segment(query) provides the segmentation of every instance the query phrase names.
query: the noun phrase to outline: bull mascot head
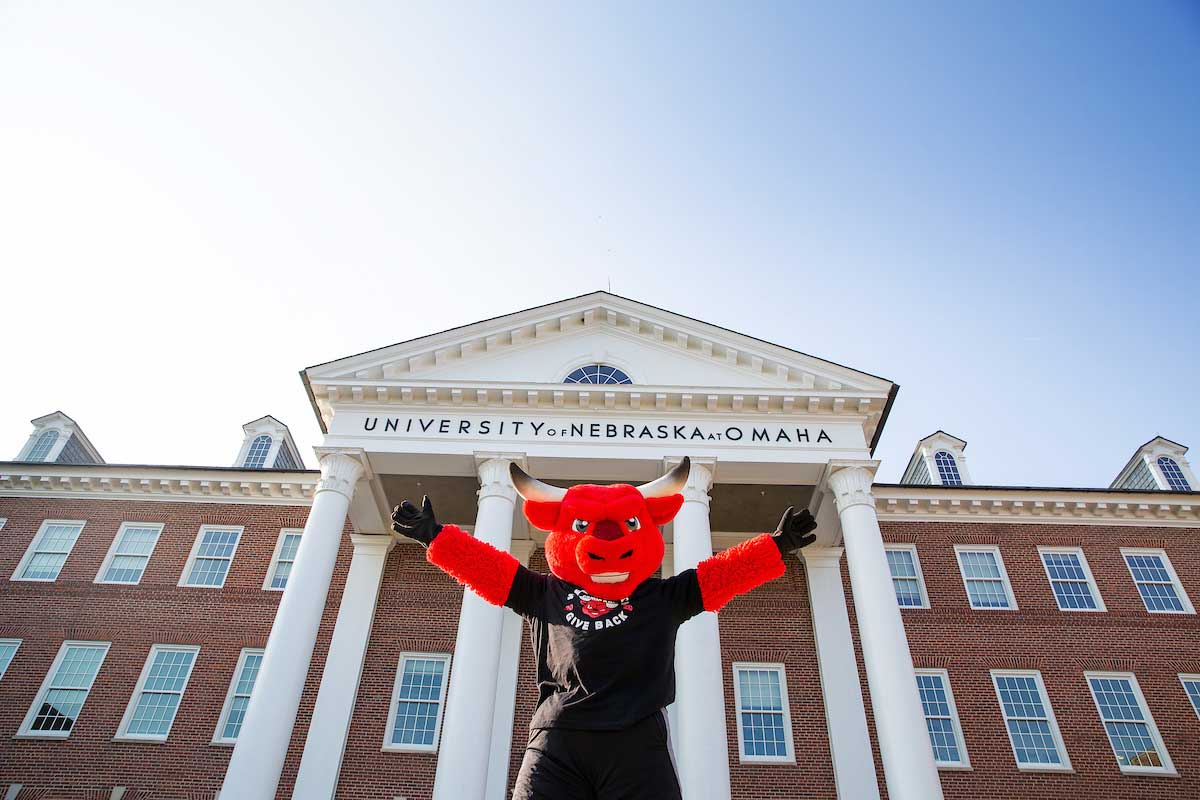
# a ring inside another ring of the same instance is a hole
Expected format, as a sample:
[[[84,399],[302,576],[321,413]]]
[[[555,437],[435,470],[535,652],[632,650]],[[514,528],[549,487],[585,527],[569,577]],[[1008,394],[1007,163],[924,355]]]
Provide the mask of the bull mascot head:
[[[531,525],[548,532],[544,549],[551,572],[560,579],[580,587],[593,596],[609,600],[621,600],[630,596],[635,588],[659,569],[664,555],[664,541],[659,527],[675,518],[684,501],[681,491],[689,476],[691,459],[685,457],[679,465],[662,477],[643,485],[579,485],[564,489],[546,484],[530,476],[515,463],[509,465],[515,489],[524,500],[524,513]]]

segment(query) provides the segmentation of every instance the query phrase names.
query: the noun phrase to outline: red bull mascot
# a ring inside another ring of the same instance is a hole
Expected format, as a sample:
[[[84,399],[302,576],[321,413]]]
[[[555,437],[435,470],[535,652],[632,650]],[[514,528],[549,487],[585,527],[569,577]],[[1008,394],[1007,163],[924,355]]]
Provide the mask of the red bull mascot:
[[[419,509],[407,500],[393,511],[394,530],[425,545],[428,560],[489,602],[511,608],[528,620],[535,657],[539,697],[530,725],[530,737],[514,790],[513,800],[668,800],[682,797],[669,749],[665,709],[674,699],[674,655],[677,628],[702,611],[718,611],[734,597],[784,574],[783,555],[813,542],[816,524],[808,510],[786,509],[775,533],[758,535],[668,579],[652,578],[662,563],[665,544],[659,528],[673,519],[683,504],[681,490],[689,477],[690,461],[686,458],[670,473],[646,485],[578,485],[564,490],[535,480],[514,463],[510,467],[513,484],[524,500],[524,512],[531,525],[548,532],[544,548],[551,575],[525,569],[515,558],[449,524],[439,525],[428,497]]]

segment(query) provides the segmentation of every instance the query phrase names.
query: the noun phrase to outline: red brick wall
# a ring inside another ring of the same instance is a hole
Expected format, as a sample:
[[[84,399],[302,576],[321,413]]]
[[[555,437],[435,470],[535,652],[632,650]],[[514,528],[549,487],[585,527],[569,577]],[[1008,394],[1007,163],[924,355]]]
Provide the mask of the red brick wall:
[[[261,589],[281,527],[303,527],[309,508],[151,501],[0,498],[0,516],[9,518],[0,536],[0,637],[22,638],[22,643],[0,687],[0,786],[19,782],[28,788],[22,796],[85,798],[94,791],[129,786],[127,797],[211,798],[219,788],[232,747],[210,744],[241,648],[264,647],[281,593]],[[72,733],[66,740],[13,739],[62,642],[68,639],[107,641],[112,644]],[[152,644],[198,644],[201,649],[166,743],[112,741]],[[225,584],[222,589],[184,588],[176,586],[201,524],[237,524],[245,527]],[[161,522],[165,526],[139,586],[95,585],[94,578],[122,521]],[[52,583],[8,581],[44,518],[88,520],[58,579]],[[310,679],[287,767],[293,776],[315,691],[350,554],[349,537],[345,538]]]
[[[1109,798],[1200,798],[1200,724],[1178,680],[1177,673],[1200,671],[1200,620],[1194,615],[1147,614],[1120,553],[1120,547],[1159,547],[1165,549],[1189,597],[1200,601],[1200,529],[993,523],[886,523],[882,526],[886,541],[916,543],[932,608],[902,611],[915,666],[947,668],[963,728],[972,770],[940,772],[946,798],[1010,798],[1058,800]],[[1180,777],[1126,775],[1119,771],[1082,673],[1090,671],[1134,672]],[[1074,770],[1072,774],[1020,772],[1016,767],[988,670],[1040,669]],[[954,544],[998,544],[1016,596],[1018,611],[970,610],[954,552]],[[1107,613],[1060,612],[1036,550],[1039,544],[1082,547],[1107,608]]]

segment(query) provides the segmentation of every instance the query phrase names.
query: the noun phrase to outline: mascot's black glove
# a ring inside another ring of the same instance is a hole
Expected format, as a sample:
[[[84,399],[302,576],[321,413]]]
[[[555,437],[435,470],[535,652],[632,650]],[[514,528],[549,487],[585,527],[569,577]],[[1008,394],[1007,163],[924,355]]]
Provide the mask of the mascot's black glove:
[[[422,509],[417,509],[410,501],[406,500],[394,508],[392,516],[394,531],[407,537],[415,540],[427,548],[442,529],[435,517],[431,502],[427,496],[423,497]]]
[[[780,552],[781,556],[809,545],[816,540],[816,535],[808,533],[817,527],[817,523],[807,508],[803,509],[798,513],[794,512],[794,507],[789,507],[784,513],[772,538]]]

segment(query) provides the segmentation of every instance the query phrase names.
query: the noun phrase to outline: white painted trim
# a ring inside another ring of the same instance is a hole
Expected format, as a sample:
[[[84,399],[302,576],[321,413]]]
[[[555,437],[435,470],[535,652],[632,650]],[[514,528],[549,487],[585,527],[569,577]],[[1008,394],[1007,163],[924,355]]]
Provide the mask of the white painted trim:
[[[13,653],[7,665],[5,665],[3,669],[0,669],[0,680],[2,680],[13,660],[15,659],[23,640],[18,638],[4,638],[0,640],[0,646],[10,645],[14,645]]]
[[[207,524],[201,526],[195,538],[177,586],[182,587],[209,589],[222,589],[229,576],[244,530],[244,526],[224,525],[211,525]],[[190,576],[195,564],[204,534],[211,531],[225,532],[234,531],[238,534],[233,549],[228,559],[229,565],[219,585],[190,584]]]
[[[1111,747],[1112,743],[1104,724],[1107,721],[1103,715],[1095,690],[1091,683],[1092,679],[1121,679],[1128,680],[1140,710],[1144,716],[1143,721],[1146,725],[1164,766],[1158,767],[1148,767],[1121,765],[1118,761],[1118,766],[1122,773],[1128,774],[1173,776],[1177,773],[1157,727],[1137,679],[1133,673],[1119,672],[1088,671],[1083,674],[1096,707],[1102,730]]]
[[[138,585],[144,576],[162,533],[164,527],[164,523],[148,523],[123,521],[112,541],[100,568],[94,580],[95,584],[128,585]],[[149,554],[146,557],[146,563],[137,581],[123,581],[107,580],[103,578],[111,566],[113,560],[117,553],[118,544],[128,528],[154,528],[157,532]]]
[[[989,611],[1016,611],[1018,607],[1011,583],[999,547],[995,545],[981,545],[955,544],[954,549],[957,563],[969,606],[974,610]],[[1009,604],[1007,608],[999,608],[980,606],[975,606],[971,599],[968,585],[961,557],[963,552],[990,552],[994,554],[1000,576]]]
[[[1119,550],[1141,600],[1148,613],[1155,614],[1195,614],[1195,610],[1165,550],[1160,548],[1130,548],[1124,547]],[[1165,569],[1171,579],[1178,597],[1184,608],[1184,611],[1160,610],[1153,610],[1148,607],[1138,588],[1138,582],[1134,576],[1133,571],[1126,557],[1131,555],[1153,555],[1161,557]]]
[[[104,649],[95,673],[85,690],[86,694],[79,710],[81,717],[92,687],[102,667],[112,642],[68,640],[62,643],[39,688],[14,738],[67,739],[76,725],[65,731],[32,731],[31,726],[37,715],[39,705],[50,686],[51,680],[61,664],[69,648],[76,647],[94,647]]]
[[[115,736],[114,740],[154,742],[167,742],[170,731],[182,705],[186,689],[199,657],[200,647],[188,645],[153,644],[151,647]],[[139,734],[129,734],[128,730],[154,661],[158,655],[164,652],[192,652],[193,656],[181,687],[178,692],[179,700],[168,726],[167,732],[161,735]]]
[[[237,741],[236,737],[232,738],[223,737],[222,733],[227,723],[232,703],[235,697],[235,690],[240,681],[241,675],[248,657],[252,655],[263,655],[266,651],[262,648],[247,648],[241,650],[235,666],[212,739],[210,743],[214,745],[234,745]],[[257,675],[255,684],[257,686]]]
[[[1200,718],[1200,701],[1193,703],[1191,697],[1187,692],[1186,683],[1196,683],[1200,686],[1200,674],[1195,674],[1181,673],[1178,677],[1184,690],[1185,698],[1192,707],[1198,718]]]
[[[1109,491],[1086,491],[1071,489],[1045,489],[1033,487],[1016,489],[903,485],[874,485],[872,490],[879,519],[888,521],[945,522],[1011,522],[1065,525],[1104,525],[1150,527],[1200,527],[1200,493]]]
[[[7,522],[7,518],[4,518],[0,517],[0,530],[3,530]]]
[[[919,668],[914,670],[916,675],[931,675],[940,677],[942,681],[942,686],[945,692],[953,730],[956,742],[961,758],[958,762],[943,762],[937,761],[935,753],[935,763],[939,769],[950,770],[971,770],[971,765],[959,716],[947,670],[938,668]]]
[[[83,530],[86,526],[86,520],[73,520],[47,519],[42,522],[17,566],[10,577],[10,581],[21,581],[50,583],[56,582],[66,564],[66,562],[82,534]],[[54,578],[33,578],[19,577],[26,569],[37,550],[37,546],[46,532],[46,528],[53,525],[78,525],[80,529],[64,557],[63,564]]]
[[[1033,772],[1073,772],[1068,754],[1040,671],[1036,670],[1020,670],[994,669],[989,672],[1001,714],[1001,720],[1007,735],[1017,768],[1022,771]],[[997,680],[998,676],[1013,676],[1032,677],[1038,689],[1041,701],[1046,713],[1046,719],[1062,762],[1060,766],[1040,764],[1023,764],[1016,760],[1016,749],[1008,724],[1008,718],[1005,713],[1004,706]]]
[[[899,605],[898,596],[897,601],[901,610],[914,609],[927,609],[931,608],[930,600],[926,587],[920,562],[917,546],[911,543],[885,543],[884,548],[885,552],[890,551],[906,551],[912,554],[921,600],[921,604],[917,606]],[[895,576],[892,577],[893,590],[895,590]]]
[[[439,744],[449,682],[452,654],[444,653],[432,653],[402,652],[399,657],[381,751],[429,752],[437,752]],[[434,739],[432,745],[400,744],[391,743],[391,739],[396,720],[400,691],[402,684],[405,663],[407,659],[442,660],[445,665],[443,672],[440,694],[437,703],[437,715],[435,720]]]
[[[1067,612],[1095,613],[1107,611],[1106,605],[1101,594],[1082,547],[1066,546],[1038,546],[1037,551],[1058,609]],[[1096,608],[1092,609],[1082,608],[1076,609],[1063,607],[1059,601],[1058,595],[1054,592],[1053,581],[1050,575],[1049,568],[1043,556],[1054,553],[1063,554],[1075,554],[1078,558],[1092,597],[1096,604]]]
[[[788,697],[786,667],[781,663],[747,662],[735,662],[731,665],[735,699],[736,731],[738,741],[739,759],[740,763],[752,763],[775,764],[784,763],[795,764],[793,733],[790,715],[790,706]],[[743,732],[739,669],[750,670],[775,671],[779,676],[780,681],[782,713],[785,734],[786,756],[777,756],[752,755],[746,753]]]
[[[275,572],[278,566],[280,555],[285,538],[290,534],[303,535],[303,528],[282,528],[273,551],[262,587],[264,591],[282,592],[287,587],[272,587]]]

